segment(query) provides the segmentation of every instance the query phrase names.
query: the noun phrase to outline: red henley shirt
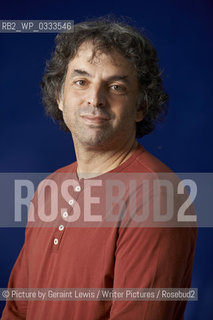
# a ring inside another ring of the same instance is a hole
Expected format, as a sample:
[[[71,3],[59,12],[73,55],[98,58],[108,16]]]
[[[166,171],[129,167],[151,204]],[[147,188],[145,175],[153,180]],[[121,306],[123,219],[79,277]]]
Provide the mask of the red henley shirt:
[[[189,288],[191,282],[193,261],[197,234],[197,228],[155,228],[101,227],[71,227],[59,219],[56,227],[26,227],[25,242],[11,273],[8,288],[14,288]],[[115,320],[183,320],[186,301],[70,301],[8,301],[4,309],[1,320],[27,319],[32,320],[102,320],[106,319]],[[170,172],[170,169],[140,146],[126,162],[110,172],[112,173],[145,173]],[[80,209],[83,205],[84,185],[84,179],[78,180],[76,172],[77,164],[72,164],[60,169],[51,175],[53,179],[58,174],[74,174],[76,185],[70,192],[72,197],[67,210],[67,204],[63,198],[59,196],[59,210],[63,217],[64,212],[71,213],[76,203]],[[36,192],[32,201],[34,208],[34,214],[38,216],[38,203],[39,193]],[[102,206],[94,205],[99,213]]]

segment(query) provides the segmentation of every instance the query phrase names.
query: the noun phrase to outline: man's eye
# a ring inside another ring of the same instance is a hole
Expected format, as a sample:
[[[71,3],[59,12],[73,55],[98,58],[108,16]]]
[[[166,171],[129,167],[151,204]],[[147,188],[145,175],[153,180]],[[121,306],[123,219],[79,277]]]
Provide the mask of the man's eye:
[[[78,86],[85,86],[86,85],[86,81],[84,80],[79,80],[75,81],[75,84]]]
[[[113,91],[118,92],[120,93],[125,92],[125,88],[123,86],[119,85],[112,85],[111,88]]]

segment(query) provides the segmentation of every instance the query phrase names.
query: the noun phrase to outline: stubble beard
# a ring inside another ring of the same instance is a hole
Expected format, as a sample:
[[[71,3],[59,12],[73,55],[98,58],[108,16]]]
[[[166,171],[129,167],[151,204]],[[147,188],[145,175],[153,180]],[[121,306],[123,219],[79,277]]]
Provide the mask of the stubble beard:
[[[75,140],[79,143],[86,146],[93,147],[97,146],[98,147],[104,146],[114,138],[116,129],[112,127],[112,125],[108,123],[103,124],[99,127],[91,125],[87,127],[84,123],[83,126],[77,119],[70,121],[64,114],[64,120],[72,135],[74,139]]]
[[[100,127],[96,127],[90,126],[89,128],[83,127],[81,127],[76,130],[72,130],[71,132],[73,137],[79,141],[80,143],[91,147],[95,147],[95,146],[99,147],[103,147],[112,142],[112,141],[115,136],[115,131],[109,124],[105,124]]]
[[[117,126],[113,127],[112,123],[108,122],[104,123],[98,127],[92,125],[88,126],[80,121],[79,120],[79,115],[77,111],[72,119],[69,114],[65,112],[64,115],[64,120],[71,133],[74,140],[83,145],[89,147],[109,148],[116,144],[118,148],[119,143],[122,144],[125,139],[122,133],[126,132],[126,126],[127,120],[130,115],[126,114],[121,118]],[[131,125],[129,128],[129,134],[131,131]]]

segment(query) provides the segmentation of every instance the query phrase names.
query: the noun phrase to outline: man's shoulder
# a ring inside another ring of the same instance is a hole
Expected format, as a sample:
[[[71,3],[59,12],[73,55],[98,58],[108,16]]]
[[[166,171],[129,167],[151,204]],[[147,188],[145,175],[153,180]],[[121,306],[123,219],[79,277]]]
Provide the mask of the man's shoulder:
[[[124,170],[124,171],[129,172],[146,172],[155,173],[153,172],[160,173],[165,173],[172,172],[172,170],[165,164],[155,156],[149,152],[141,145],[139,145],[132,160],[129,163]]]
[[[58,168],[54,173],[54,174],[57,173],[55,174],[60,173],[72,173],[76,172],[77,165],[77,161],[74,162],[68,165]]]
[[[40,193],[46,186],[50,186],[50,185],[54,186],[55,183],[60,184],[66,179],[75,177],[75,175],[77,167],[77,163],[76,161],[72,163],[63,167],[61,167],[56,170],[48,175],[48,176],[41,180],[34,194],[33,198],[34,200],[37,196],[38,198]]]
[[[64,179],[65,175],[70,174],[69,177],[73,176],[76,172],[77,167],[77,163],[76,161],[70,164],[59,168],[53,172],[48,175],[42,182],[42,183],[46,183],[47,181],[52,180],[56,181],[56,182],[61,180],[62,176]]]

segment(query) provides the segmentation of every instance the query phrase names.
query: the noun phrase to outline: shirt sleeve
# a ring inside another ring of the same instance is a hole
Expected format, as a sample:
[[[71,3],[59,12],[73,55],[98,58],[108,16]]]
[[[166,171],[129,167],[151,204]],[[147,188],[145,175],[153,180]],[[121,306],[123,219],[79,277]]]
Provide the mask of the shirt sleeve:
[[[185,228],[155,228],[146,228],[142,229],[130,228],[121,229],[116,252],[115,262],[114,281],[114,288],[190,288],[196,236],[196,229],[192,230]],[[136,301],[114,301],[112,305],[110,316],[110,320],[125,320],[130,319],[139,320],[166,320],[164,319],[173,320],[181,320],[185,309],[186,301]]]
[[[9,279],[8,288],[28,288],[28,270],[26,252],[26,245],[24,244],[13,268]],[[7,300],[5,307],[3,311],[1,320],[11,320],[26,319],[27,305],[27,301],[23,301]]]
[[[114,279],[113,288],[147,288],[152,289],[159,288],[190,288],[191,283],[193,263],[197,234],[197,227],[182,227],[178,226],[174,227],[167,225],[159,227],[129,227],[128,222],[125,227],[120,227],[115,256]],[[138,301],[134,300],[124,301],[113,301],[110,314],[110,320],[130,320],[128,319],[141,320],[182,320],[187,301],[168,301],[150,300],[142,300]],[[162,198],[164,203],[165,197],[163,193]],[[152,199],[149,197],[148,206]]]
[[[29,221],[26,228],[25,233],[25,240],[24,244],[14,265],[10,276],[8,284],[8,288],[29,288],[29,264],[28,253],[29,243],[32,235],[33,227],[29,227]],[[1,320],[21,320],[26,319],[28,301],[8,300],[7,299],[5,307],[2,314]],[[29,211],[29,217],[33,212],[34,205],[31,201],[31,205]]]

